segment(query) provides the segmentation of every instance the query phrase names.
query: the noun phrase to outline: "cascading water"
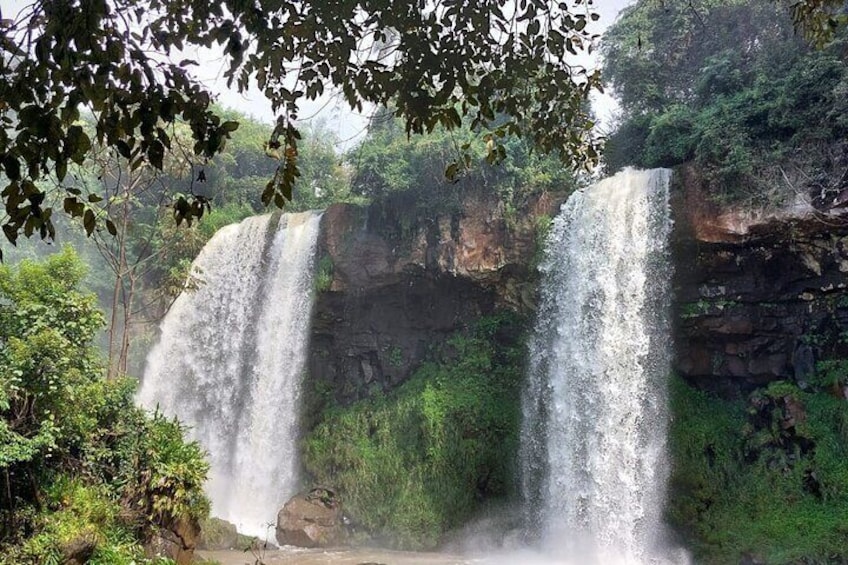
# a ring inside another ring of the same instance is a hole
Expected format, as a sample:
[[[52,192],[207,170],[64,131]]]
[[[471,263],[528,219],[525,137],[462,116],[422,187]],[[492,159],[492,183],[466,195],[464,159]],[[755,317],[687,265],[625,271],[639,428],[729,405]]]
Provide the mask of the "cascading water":
[[[542,544],[575,563],[643,563],[651,559],[662,536],[662,510],[666,471],[666,381],[670,364],[669,332],[667,315],[670,275],[667,244],[671,228],[668,200],[669,170],[625,171],[571,196],[552,225],[542,269],[541,303],[530,349],[529,382],[523,398],[522,462],[523,487],[529,531],[540,537]]]
[[[142,405],[178,418],[189,427],[189,433],[209,451],[211,467],[207,491],[212,501],[212,513],[235,524],[242,533],[265,537],[281,506],[297,487],[296,466],[297,410],[301,376],[306,357],[312,301],[312,277],[320,214],[284,214],[277,223],[271,215],[250,218],[222,229],[206,244],[193,265],[203,283],[195,291],[181,294],[161,325],[161,339],[148,355],[145,373],[138,399]]]

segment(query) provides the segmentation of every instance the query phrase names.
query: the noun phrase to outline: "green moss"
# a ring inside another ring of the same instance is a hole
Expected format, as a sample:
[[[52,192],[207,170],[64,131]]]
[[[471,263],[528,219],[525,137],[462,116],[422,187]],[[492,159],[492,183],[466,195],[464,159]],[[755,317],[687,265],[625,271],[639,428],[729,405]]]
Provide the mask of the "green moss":
[[[389,545],[410,548],[432,548],[438,544],[443,533],[466,520],[483,500],[509,496],[512,486],[519,425],[519,395],[523,349],[518,323],[509,315],[481,320],[473,330],[452,337],[435,360],[425,364],[405,383],[387,395],[378,395],[345,408],[331,408],[317,427],[304,440],[304,465],[316,481],[334,485],[340,490],[347,511],[357,523]]]
[[[403,351],[400,347],[396,346],[392,346],[388,349],[387,358],[390,365],[396,368],[402,367],[404,359],[403,358]]]
[[[330,290],[333,281],[334,267],[332,259],[328,254],[321,257],[315,270],[314,282],[315,290],[318,292],[325,292]]]
[[[746,553],[770,563],[821,562],[846,556],[846,535],[845,509],[848,504],[848,403],[823,391],[806,392],[787,382],[774,383],[753,393],[747,400],[726,401],[694,389],[675,377],[671,390],[673,420],[670,442],[673,464],[669,502],[669,519],[689,542],[699,563],[737,563]]]
[[[735,301],[723,299],[704,299],[693,302],[689,302],[685,303],[680,306],[680,317],[684,319],[696,318],[707,315],[716,315],[727,309],[735,307],[738,303]]]

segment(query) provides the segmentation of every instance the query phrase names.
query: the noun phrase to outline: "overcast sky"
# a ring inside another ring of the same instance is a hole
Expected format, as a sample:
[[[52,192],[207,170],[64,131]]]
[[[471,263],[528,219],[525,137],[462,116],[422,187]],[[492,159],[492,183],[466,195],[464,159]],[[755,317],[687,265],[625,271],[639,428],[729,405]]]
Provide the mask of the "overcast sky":
[[[228,89],[223,74],[225,70],[223,59],[207,52],[202,55],[198,53],[191,54],[202,63],[196,72],[197,76],[210,90],[218,95],[218,101],[224,106],[239,110],[246,114],[263,121],[273,123],[275,119],[270,103],[258,90],[252,89],[245,93],[240,93],[233,89]],[[329,128],[337,134],[344,147],[349,146],[363,134],[368,119],[350,111],[344,102],[328,95],[316,101],[304,101],[301,106],[300,116],[301,120],[318,119],[324,120]],[[600,16],[598,22],[592,23],[594,33],[601,33],[613,21],[620,10],[633,0],[595,0],[596,9]],[[603,124],[607,124],[616,107],[615,103],[609,95],[599,95],[594,97],[594,107]],[[0,0],[0,9],[4,18],[12,18],[24,7],[30,4],[30,0]],[[586,61],[587,66],[597,63]]]

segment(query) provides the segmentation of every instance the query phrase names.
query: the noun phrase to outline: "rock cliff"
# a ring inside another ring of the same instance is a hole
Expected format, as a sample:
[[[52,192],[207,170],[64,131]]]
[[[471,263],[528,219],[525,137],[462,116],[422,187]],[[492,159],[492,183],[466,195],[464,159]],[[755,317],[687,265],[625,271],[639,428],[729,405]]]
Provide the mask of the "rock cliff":
[[[414,214],[401,202],[390,199],[366,208],[336,204],[325,211],[317,258],[318,289],[313,320],[308,374],[318,396],[329,395],[341,406],[377,392],[385,392],[405,381],[437,344],[475,319],[503,307],[525,312],[532,309],[535,293],[535,261],[539,218],[555,214],[561,200],[546,194],[532,198],[517,212],[509,214],[495,196],[471,189],[451,209]],[[320,403],[308,412],[315,413],[326,399],[312,398]]]
[[[803,387],[818,360],[848,355],[848,219],[837,209],[819,210],[797,205],[770,211],[741,210],[718,206],[702,200],[697,176],[692,169],[682,169],[677,176],[672,207],[676,225],[673,246],[675,273],[675,313],[676,369],[693,384],[728,395],[737,395],[774,380],[793,380]]]

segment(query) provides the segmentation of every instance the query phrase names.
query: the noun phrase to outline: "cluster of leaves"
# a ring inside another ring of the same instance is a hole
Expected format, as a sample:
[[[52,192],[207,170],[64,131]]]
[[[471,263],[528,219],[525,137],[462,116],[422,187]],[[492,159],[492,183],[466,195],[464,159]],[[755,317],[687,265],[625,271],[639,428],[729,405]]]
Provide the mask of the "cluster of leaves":
[[[46,192],[36,181],[53,175],[64,195],[69,214],[87,216],[85,202],[64,182],[70,163],[82,164],[94,140],[77,122],[81,108],[89,108],[95,115],[97,143],[115,149],[125,160],[162,169],[179,120],[190,128],[193,152],[203,161],[221,150],[238,126],[235,120],[223,120],[210,108],[210,94],[192,77],[193,60],[176,61],[180,51],[194,47],[222,49],[229,79],[242,91],[256,85],[271,101],[280,118],[264,144],[265,152],[276,157],[279,165],[261,195],[262,203],[281,205],[292,199],[295,182],[302,173],[299,164],[301,133],[296,125],[300,101],[319,97],[332,85],[353,109],[393,102],[410,133],[459,128],[467,115],[474,128],[491,128],[499,134],[522,134],[543,151],[556,153],[574,165],[590,165],[598,160],[584,101],[599,84],[599,76],[573,64],[570,58],[592,45],[586,23],[597,18],[590,0],[578,0],[572,4],[535,0],[523,0],[511,8],[496,2],[398,3],[385,0],[364,0],[341,5],[336,2],[185,2],[178,0],[34,0],[11,18],[0,16],[0,171],[8,181],[2,192],[5,236],[14,243],[20,233],[53,236],[52,207],[45,203]],[[191,193],[175,197],[174,212],[178,220],[201,217],[208,202],[200,195]],[[501,156],[504,149],[496,142],[489,152]],[[90,232],[96,225],[88,214]]]
[[[833,39],[837,32],[848,24],[848,14],[845,10],[845,4],[843,0],[799,0],[791,2],[792,17],[796,27],[800,29],[809,42],[820,47]]]
[[[210,110],[210,97],[186,70],[190,62],[174,63],[149,54],[151,29],[144,26],[146,6],[130,1],[65,0],[33,3],[23,8],[15,19],[3,19],[0,31],[0,163],[7,182],[2,193],[6,216],[3,227],[7,239],[14,244],[19,234],[53,236],[52,207],[43,204],[47,193],[35,182],[51,174],[62,184],[72,163],[82,164],[93,144],[91,136],[77,122],[81,107],[90,108],[95,114],[97,142],[115,148],[127,160],[148,163],[161,170],[165,153],[170,149],[174,124],[179,118],[190,126],[195,143],[194,152],[203,157],[211,157],[221,149],[230,133],[239,126],[234,122],[224,122]],[[72,215],[80,211],[78,195],[68,191],[66,203]]]
[[[76,255],[68,248],[40,263],[24,261],[15,269],[0,266],[0,441],[0,546],[9,563],[58,563],[69,545],[77,542],[92,544],[94,563],[140,563],[141,547],[160,528],[170,528],[178,520],[198,520],[209,511],[201,490],[208,468],[198,444],[185,442],[180,424],[157,415],[149,416],[133,405],[134,382],[124,379],[104,380],[103,364],[90,343],[103,321],[94,297],[78,291],[84,271]]]
[[[475,329],[455,336],[446,343],[438,359],[423,365],[407,382],[385,396],[372,397],[349,406],[326,409],[321,422],[304,438],[304,466],[318,483],[338,486],[346,509],[356,523],[387,544],[408,548],[435,548],[446,531],[463,523],[483,502],[511,495],[514,483],[512,466],[517,450],[520,414],[519,399],[523,353],[520,326],[512,315],[499,315],[479,320]]]
[[[753,392],[747,400],[724,400],[694,389],[678,378],[673,378],[671,393],[673,422],[670,439],[673,463],[668,510],[670,520],[693,549],[700,563],[725,563],[753,559],[769,563],[834,562],[846,559],[844,509],[848,501],[848,404],[840,390],[837,396],[830,386],[803,390],[793,383],[777,382]],[[832,377],[833,368],[820,368],[819,376],[826,380]],[[840,380],[844,383],[848,377],[844,361],[839,363]]]
[[[775,187],[784,188],[777,197],[813,192],[822,204],[844,188],[848,163],[842,154],[848,124],[845,120],[848,76],[844,51],[846,33],[841,32],[822,50],[811,49],[794,32],[790,19],[780,3],[769,1],[711,0],[663,4],[644,0],[626,9],[605,37],[605,73],[621,97],[622,121],[607,143],[606,161],[612,171],[629,164],[646,167],[671,166],[693,160],[709,182],[712,194],[719,199],[773,200]]]
[[[232,133],[226,147],[202,167],[204,182],[201,192],[208,197],[214,206],[248,205],[255,213],[261,212],[266,205],[261,196],[269,178],[274,176],[279,160],[269,156],[266,146],[268,140],[273,134],[273,127],[232,110],[216,108],[217,112],[227,121],[237,121],[240,125],[239,129]],[[285,205],[287,211],[299,211],[326,207],[330,203],[349,200],[349,170],[336,151],[337,135],[326,126],[325,122],[319,120],[301,127],[298,151],[298,180],[292,191],[292,200]],[[173,186],[180,182],[180,178],[174,178],[168,183]]]
[[[347,156],[355,170],[351,186],[354,192],[376,199],[390,192],[407,191],[425,186],[432,194],[431,199],[438,200],[438,190],[446,185],[457,181],[491,190],[508,199],[543,191],[566,192],[573,186],[574,175],[555,158],[534,151],[531,145],[521,139],[509,139],[504,142],[504,158],[500,164],[490,167],[480,166],[488,157],[491,135],[476,133],[469,127],[453,130],[437,129],[429,135],[412,137],[406,135],[401,124],[389,109],[384,109],[373,117],[367,138]],[[467,160],[446,172],[444,163],[456,161],[465,150]]]

